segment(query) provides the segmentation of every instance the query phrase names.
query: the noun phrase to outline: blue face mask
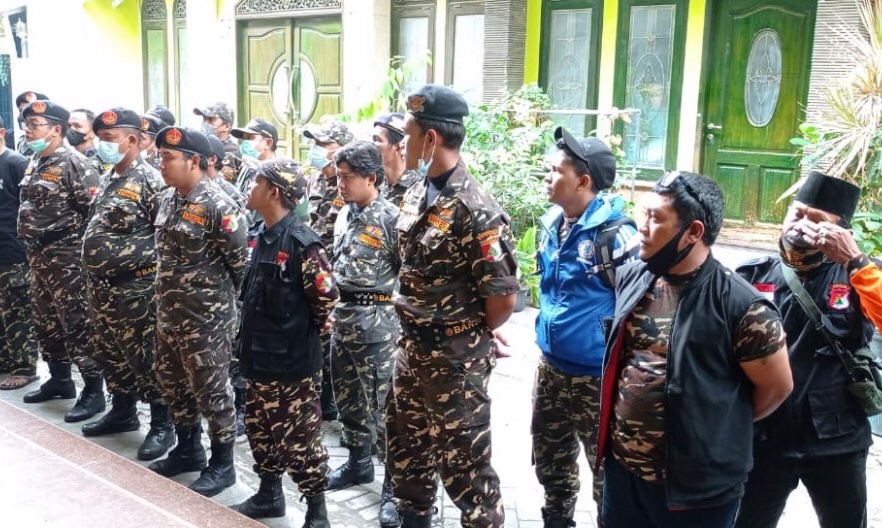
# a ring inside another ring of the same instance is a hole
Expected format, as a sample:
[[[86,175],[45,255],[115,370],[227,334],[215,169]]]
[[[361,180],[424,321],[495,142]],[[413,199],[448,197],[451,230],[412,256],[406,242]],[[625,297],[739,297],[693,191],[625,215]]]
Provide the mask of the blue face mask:
[[[240,150],[243,156],[254,158],[258,158],[259,154],[256,149],[255,144],[255,140],[244,140],[240,145]]]
[[[28,148],[32,151],[37,154],[41,154],[48,147],[48,143],[46,138],[40,138],[35,140],[27,142]]]
[[[432,151],[432,152],[428,161],[421,158],[418,160],[417,171],[419,173],[424,177],[427,176],[429,170],[433,162],[434,158],[434,145]],[[423,152],[425,148],[425,143],[424,141]]]
[[[327,158],[327,148],[317,145],[313,145],[309,152],[309,164],[318,170],[324,169],[331,161]]]
[[[125,155],[126,154],[118,152],[120,144],[106,141],[99,141],[97,149],[97,155],[103,162],[112,165],[116,165],[122,161]]]

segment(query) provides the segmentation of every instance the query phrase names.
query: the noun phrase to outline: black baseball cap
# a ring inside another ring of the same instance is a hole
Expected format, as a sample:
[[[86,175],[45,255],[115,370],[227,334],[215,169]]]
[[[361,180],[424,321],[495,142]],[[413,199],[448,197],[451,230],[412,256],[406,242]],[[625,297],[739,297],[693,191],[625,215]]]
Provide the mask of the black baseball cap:
[[[198,155],[203,157],[207,160],[213,153],[211,146],[207,137],[201,132],[191,128],[170,126],[162,129],[156,136],[156,144],[157,148],[164,148],[178,150],[190,154]]]
[[[243,138],[245,134],[261,135],[272,139],[274,145],[278,145],[278,132],[276,127],[265,119],[259,118],[254,118],[243,127],[239,127],[231,129],[231,134],[235,137],[240,139]]]
[[[577,140],[572,134],[562,127],[558,127],[553,134],[559,148],[563,148],[573,156],[585,162],[588,167],[589,174],[598,190],[603,190],[611,187],[614,182],[616,174],[616,160],[614,154],[602,140],[592,137]]]
[[[404,129],[404,115],[401,113],[386,113],[377,117],[373,124],[374,126],[378,126],[397,133],[403,135],[405,134]]]

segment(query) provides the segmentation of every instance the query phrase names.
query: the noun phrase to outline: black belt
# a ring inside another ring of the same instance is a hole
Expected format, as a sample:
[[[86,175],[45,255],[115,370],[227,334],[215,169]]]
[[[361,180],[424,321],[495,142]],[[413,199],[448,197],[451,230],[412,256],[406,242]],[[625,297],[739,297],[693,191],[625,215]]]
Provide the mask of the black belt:
[[[90,280],[108,286],[115,286],[129,282],[137,279],[154,276],[157,270],[156,264],[146,267],[112,276],[101,276],[90,274],[89,275]]]
[[[350,291],[339,290],[339,301],[342,302],[363,305],[389,305],[393,304],[392,294],[387,292],[371,291]]]
[[[403,332],[412,339],[420,343],[432,343],[437,344],[445,342],[460,335],[470,333],[481,332],[485,329],[483,319],[470,319],[464,321],[447,324],[436,324],[418,325],[405,321],[401,321],[401,327]]]
[[[74,231],[53,231],[38,237],[30,238],[24,238],[23,241],[28,248],[37,248],[48,245],[63,239],[75,233]]]

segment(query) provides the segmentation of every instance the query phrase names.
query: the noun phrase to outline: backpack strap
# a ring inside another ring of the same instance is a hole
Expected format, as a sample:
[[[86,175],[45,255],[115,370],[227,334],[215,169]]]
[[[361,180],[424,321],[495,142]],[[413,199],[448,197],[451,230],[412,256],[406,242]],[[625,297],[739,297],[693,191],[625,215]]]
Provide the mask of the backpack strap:
[[[600,225],[598,229],[598,234],[595,240],[595,244],[599,257],[597,264],[592,268],[592,272],[599,275],[601,279],[607,287],[615,288],[615,268],[636,255],[637,246],[626,251],[624,247],[620,255],[615,255],[615,242],[621,227],[628,225],[636,230],[636,224],[632,218],[623,216]]]

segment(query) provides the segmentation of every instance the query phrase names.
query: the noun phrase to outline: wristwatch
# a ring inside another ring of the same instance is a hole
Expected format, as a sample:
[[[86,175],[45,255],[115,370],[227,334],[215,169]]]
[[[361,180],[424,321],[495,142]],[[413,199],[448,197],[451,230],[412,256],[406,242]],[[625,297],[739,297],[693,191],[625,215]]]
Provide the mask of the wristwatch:
[[[846,265],[846,269],[849,275],[850,276],[861,269],[870,264],[870,259],[864,254],[862,253],[848,261]]]

